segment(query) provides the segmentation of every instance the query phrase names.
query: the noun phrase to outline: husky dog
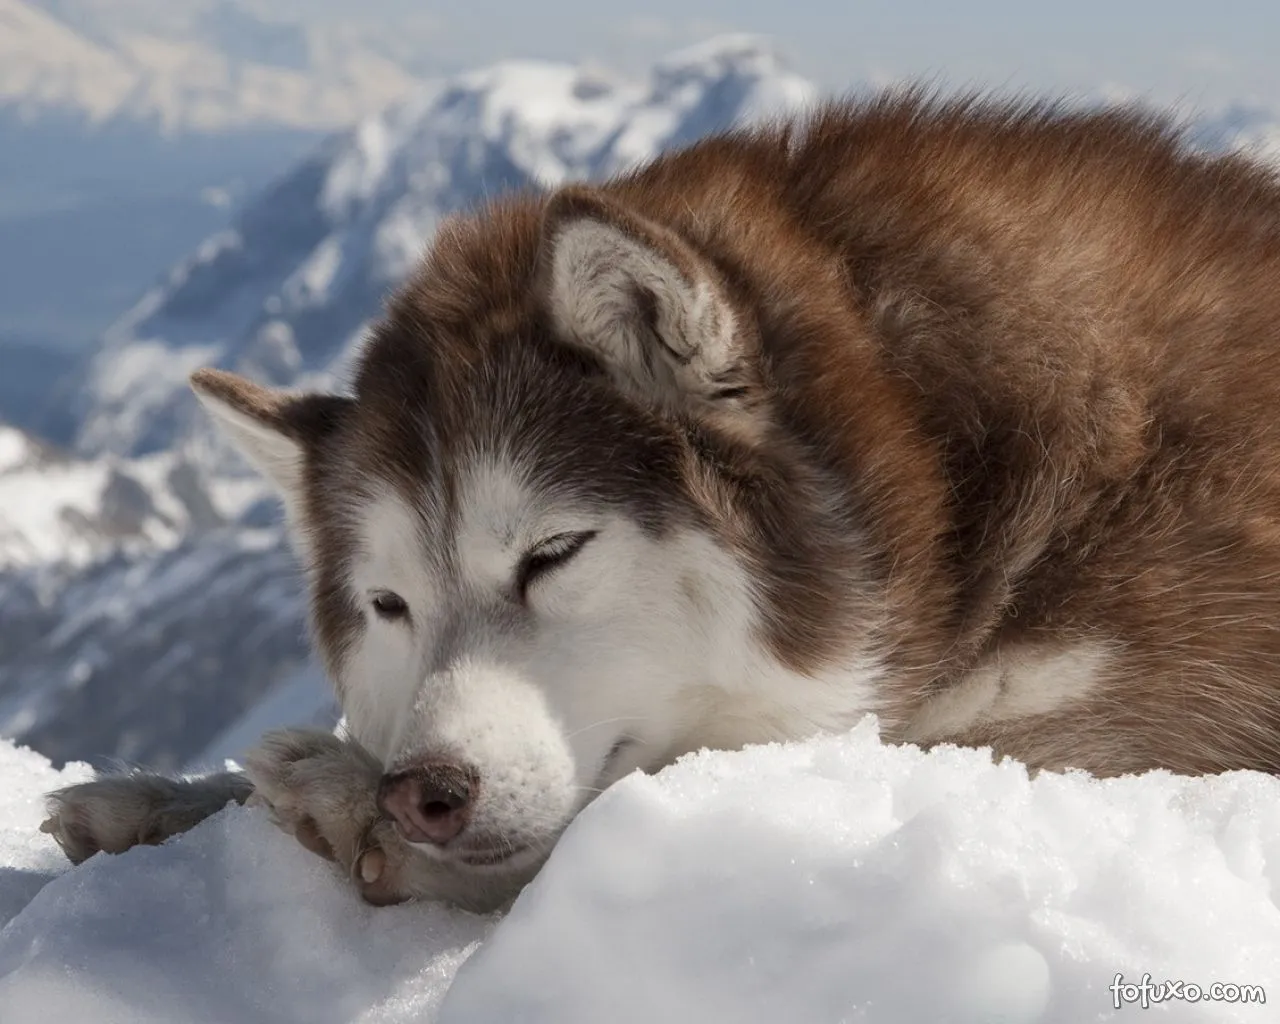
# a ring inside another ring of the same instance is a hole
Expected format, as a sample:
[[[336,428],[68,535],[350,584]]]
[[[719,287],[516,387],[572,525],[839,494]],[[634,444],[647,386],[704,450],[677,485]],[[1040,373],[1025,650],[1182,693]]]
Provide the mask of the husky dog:
[[[711,138],[609,183],[506,198],[441,228],[432,250],[371,333],[347,396],[271,391],[225,371],[201,370],[191,380],[200,400],[281,494],[309,583],[315,640],[339,692],[348,734],[274,733],[246,759],[247,774],[179,782],[144,775],[109,778],[53,795],[48,827],[74,859],[165,838],[234,799],[260,801],[309,848],[339,861],[374,903],[437,895],[482,908],[505,900],[530,877],[576,812],[624,773],[656,770],[688,751],[800,738],[877,716],[886,741],[983,745],[1037,769],[1081,768],[1098,774],[1280,769],[1280,189],[1272,172],[1241,157],[1195,153],[1168,124],[1145,114],[903,94],[827,107],[801,120]]]

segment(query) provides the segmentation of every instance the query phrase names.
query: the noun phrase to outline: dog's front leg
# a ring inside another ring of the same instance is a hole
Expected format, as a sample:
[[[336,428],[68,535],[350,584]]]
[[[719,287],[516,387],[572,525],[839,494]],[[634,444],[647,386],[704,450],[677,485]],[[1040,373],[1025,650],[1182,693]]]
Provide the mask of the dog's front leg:
[[[72,863],[79,864],[98,852],[118,854],[138,845],[154,845],[188,830],[233,802],[268,807],[274,821],[309,849],[347,868],[366,899],[378,904],[400,902],[415,894],[403,885],[410,872],[404,867],[412,853],[379,813],[375,798],[382,768],[363,748],[325,732],[290,729],[269,733],[247,759],[247,773],[222,772],[183,780],[140,771],[110,775],[48,794],[48,816],[40,828],[54,837]]]
[[[267,808],[276,824],[297,838],[304,847],[340,865],[366,901],[382,906],[415,898],[444,899],[475,910],[490,910],[509,901],[533,873],[532,869],[513,876],[478,876],[440,862],[409,844],[380,810],[376,799],[383,766],[358,744],[323,731],[288,729],[268,733],[245,759],[245,773],[219,773],[192,779],[174,779],[147,773],[119,774],[57,791],[48,796],[49,817],[40,827],[54,838],[76,865],[98,852],[121,853],[139,844],[156,844],[189,829],[232,802]]]
[[[154,845],[190,829],[232,802],[244,804],[253,791],[250,782],[243,774],[226,772],[190,779],[176,779],[150,773],[134,772],[107,776],[50,793],[47,798],[49,816],[41,826],[41,830],[52,835],[73,863],[79,864],[97,852],[121,853],[136,845]]]

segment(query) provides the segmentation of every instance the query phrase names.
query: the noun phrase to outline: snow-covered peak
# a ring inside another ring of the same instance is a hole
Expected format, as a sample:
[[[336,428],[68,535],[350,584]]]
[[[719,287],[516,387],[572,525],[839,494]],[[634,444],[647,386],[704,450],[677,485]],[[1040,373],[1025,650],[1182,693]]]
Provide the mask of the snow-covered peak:
[[[1271,108],[1256,104],[1232,104],[1218,111],[1200,116],[1197,121],[1196,140],[1210,150],[1236,149],[1280,164],[1280,116]]]
[[[757,36],[736,34],[717,37],[674,54],[654,66],[647,92],[612,141],[609,154],[597,170],[608,174],[645,162],[655,155],[655,140],[661,140],[660,149],[687,144],[731,124],[758,121],[806,107],[816,101],[819,92],[811,82],[788,70],[773,44]],[[727,124],[722,112],[733,110],[733,119]]]
[[[653,77],[655,98],[671,97],[685,89],[711,84],[721,88],[732,84],[746,92],[763,94],[751,98],[775,101],[784,109],[813,100],[815,93],[812,83],[790,71],[773,42],[764,37],[747,34],[730,34],[717,37],[676,52],[654,66]],[[768,112],[768,103],[761,109],[752,113]]]
[[[16,428],[0,424],[0,475],[34,462],[38,458],[37,444],[30,436]]]
[[[215,503],[194,469],[173,453],[162,452],[139,459],[123,459],[113,456],[91,459],[71,458],[12,426],[0,425],[0,572],[28,568],[53,568],[60,572],[90,563],[111,553],[173,546],[189,531],[207,529],[224,521],[224,510],[239,510],[234,492]]]
[[[595,69],[542,61],[511,61],[428,84],[413,96],[331,139],[249,206],[230,229],[208,240],[111,330],[72,399],[80,424],[77,447],[82,453],[136,455],[183,445],[203,464],[224,468],[232,464],[195,411],[185,378],[196,365],[219,364],[279,385],[334,376],[389,290],[411,270],[442,217],[508,190],[610,174],[717,129],[807,103],[816,93],[811,85],[788,71],[766,43],[733,35],[669,57],[643,81],[628,81]]]
[[[465,140],[474,145],[501,147],[520,171],[533,181],[557,182],[574,173],[607,141],[608,134],[646,94],[637,84],[613,79],[573,66],[540,61],[509,61],[432,84],[411,99],[369,119],[341,138],[329,161],[322,192],[322,206],[335,221],[360,215],[365,205],[390,189],[401,195],[430,188],[434,175],[429,165],[440,162],[442,139]]]

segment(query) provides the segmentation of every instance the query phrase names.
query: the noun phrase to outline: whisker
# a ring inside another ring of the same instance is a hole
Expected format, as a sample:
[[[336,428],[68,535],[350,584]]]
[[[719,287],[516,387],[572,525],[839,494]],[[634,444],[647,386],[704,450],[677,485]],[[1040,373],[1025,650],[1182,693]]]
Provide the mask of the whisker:
[[[646,716],[619,716],[611,718],[603,719],[585,726],[569,734],[566,738],[571,739],[591,729],[597,728],[604,725],[628,721],[637,721],[642,722],[651,720]]]

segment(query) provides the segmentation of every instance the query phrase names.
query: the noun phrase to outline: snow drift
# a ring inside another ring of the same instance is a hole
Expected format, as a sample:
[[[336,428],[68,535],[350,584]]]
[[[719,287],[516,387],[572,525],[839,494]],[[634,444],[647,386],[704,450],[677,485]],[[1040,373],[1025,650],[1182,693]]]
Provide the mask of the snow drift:
[[[41,792],[56,776],[31,753],[0,747],[0,769],[12,782],[0,805],[0,906],[14,916],[0,932],[0,1005],[9,1024],[89,1019],[99,1022],[398,1022],[595,1024],[809,1022],[1070,1024],[1139,1018],[1139,1005],[1123,999],[1149,973],[1159,1021],[1219,1024],[1276,1020],[1273,1003],[1243,1002],[1237,986],[1262,986],[1254,997],[1280,999],[1280,780],[1243,772],[1199,780],[1160,773],[1101,782],[1079,774],[1028,776],[1016,763],[993,764],[983,751],[883,746],[870,720],[847,735],[797,744],[693,755],[654,777],[632,775],[606,792],[573,823],[544,870],[503,919],[475,917],[431,903],[380,909],[363,906],[346,882],[251,810],[232,808],[169,844],[91,861],[40,886],[58,867],[51,843],[35,832]]]

